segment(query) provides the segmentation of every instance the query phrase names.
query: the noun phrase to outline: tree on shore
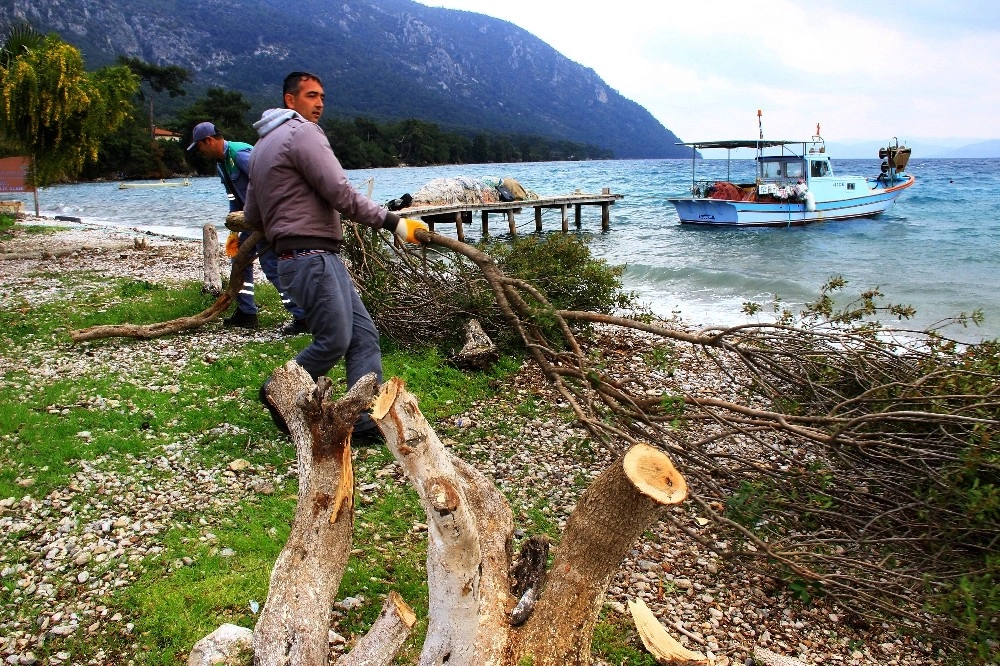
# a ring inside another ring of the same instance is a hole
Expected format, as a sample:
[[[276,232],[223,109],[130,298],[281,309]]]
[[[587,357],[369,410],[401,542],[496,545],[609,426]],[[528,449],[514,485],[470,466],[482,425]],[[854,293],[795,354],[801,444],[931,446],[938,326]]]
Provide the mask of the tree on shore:
[[[182,86],[190,80],[190,74],[188,70],[182,67],[174,65],[166,66],[157,66],[139,59],[126,56],[118,56],[118,63],[128,68],[140,79],[141,83],[149,87],[151,92],[148,97],[140,85],[138,94],[140,101],[149,101],[149,135],[150,141],[155,140],[155,129],[153,101],[153,93],[167,92],[171,98],[186,95],[186,91]]]
[[[29,181],[36,186],[43,186],[62,180],[75,178],[87,163],[95,160],[102,140],[117,129],[132,112],[131,96],[138,90],[139,79],[125,66],[106,67],[87,73],[80,52],[54,34],[41,38],[25,27],[11,30],[5,38],[0,61],[0,129],[8,149],[15,149],[30,158]]]

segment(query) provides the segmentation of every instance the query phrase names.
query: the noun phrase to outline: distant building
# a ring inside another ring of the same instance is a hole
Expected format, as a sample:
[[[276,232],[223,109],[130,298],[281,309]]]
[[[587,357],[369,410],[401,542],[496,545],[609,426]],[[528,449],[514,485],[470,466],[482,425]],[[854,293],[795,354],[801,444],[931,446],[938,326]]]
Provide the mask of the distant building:
[[[154,138],[157,140],[178,142],[183,138],[181,134],[157,127],[154,127]]]

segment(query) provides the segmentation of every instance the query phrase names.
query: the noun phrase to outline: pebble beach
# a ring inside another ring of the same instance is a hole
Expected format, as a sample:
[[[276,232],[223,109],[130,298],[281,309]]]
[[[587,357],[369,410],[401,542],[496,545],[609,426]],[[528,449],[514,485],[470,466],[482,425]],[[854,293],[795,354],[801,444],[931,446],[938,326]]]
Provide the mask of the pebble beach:
[[[191,515],[199,515],[199,537],[211,547],[218,521],[248,499],[294,489],[295,464],[282,467],[249,464],[244,450],[233,450],[230,459],[213,466],[204,465],[196,447],[208,432],[166,442],[151,435],[147,455],[124,461],[105,456],[81,460],[67,485],[42,496],[33,492],[34,469],[17,469],[18,495],[0,498],[0,583],[7,591],[0,599],[0,658],[6,664],[145,664],[129,651],[137,619],[110,602],[117,590],[151,574],[168,576],[192,563],[181,556],[150,572],[164,548],[163,535]],[[893,625],[856,622],[833,603],[820,598],[804,604],[771,578],[707,551],[666,520],[630,550],[607,591],[607,612],[629,623],[627,600],[642,599],[674,637],[718,666],[750,665],[757,645],[796,663],[867,666],[945,663],[949,656],[941,647],[900,633]],[[546,495],[551,519],[563,525],[583,488],[572,480],[599,474],[615,457],[607,451],[582,450],[583,431],[558,410],[559,399],[533,365],[526,363],[496,396],[434,426],[448,446],[493,479],[514,506],[530,504],[525,495]],[[75,225],[49,233],[25,233],[21,228],[0,242],[0,308],[9,309],[73,299],[76,289],[88,289],[59,278],[65,271],[88,271],[107,278],[127,277],[166,285],[202,279],[202,242],[127,229]],[[13,352],[0,357],[0,387],[9,385],[11,372],[28,377],[23,394],[35,394],[55,375],[63,379],[105,371],[170,392],[184,390],[182,378],[190,359],[236,350],[248,340],[280,339],[278,328],[234,332],[215,322],[200,329],[162,339],[73,345],[63,340],[12,341]],[[361,506],[367,497],[404,483],[400,469],[371,469],[367,451],[356,451]],[[60,643],[102,636],[102,643],[122,645],[122,653],[98,653],[79,663]],[[622,364],[636,364],[643,336],[618,332],[609,338]],[[708,540],[722,539],[683,505],[672,508],[676,518]],[[507,426],[477,441],[463,441],[462,431],[501,415]],[[117,409],[113,400],[96,396],[74,405],[51,404],[46,409]],[[692,373],[688,380],[705,392],[728,391],[723,378]],[[519,414],[517,396],[535,395],[540,408],[535,414]],[[6,449],[17,446],[18,435],[0,426],[0,460]],[[279,434],[259,446],[283,446]],[[341,650],[350,639],[338,636],[333,648]],[[237,396],[221,395],[217,399],[237,403]],[[234,426],[220,423],[217,435]],[[27,218],[21,224],[53,221]]]

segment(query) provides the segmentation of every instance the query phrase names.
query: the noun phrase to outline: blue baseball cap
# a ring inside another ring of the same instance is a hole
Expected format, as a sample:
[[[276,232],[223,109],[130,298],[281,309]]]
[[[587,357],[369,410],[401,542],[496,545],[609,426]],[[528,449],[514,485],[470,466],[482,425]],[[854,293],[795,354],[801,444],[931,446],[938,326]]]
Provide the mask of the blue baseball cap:
[[[195,147],[197,143],[207,137],[214,136],[218,133],[213,123],[206,121],[195,126],[192,133],[192,142],[187,149],[189,151]]]

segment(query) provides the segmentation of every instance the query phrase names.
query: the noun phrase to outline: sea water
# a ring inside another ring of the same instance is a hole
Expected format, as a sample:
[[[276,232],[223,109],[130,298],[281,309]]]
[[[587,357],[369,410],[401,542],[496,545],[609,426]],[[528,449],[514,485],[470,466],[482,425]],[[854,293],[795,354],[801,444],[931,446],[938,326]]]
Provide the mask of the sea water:
[[[918,314],[911,320],[886,322],[907,329],[922,329],[957,315],[981,309],[986,318],[982,327],[948,327],[945,334],[967,342],[1000,337],[1000,160],[912,158],[908,170],[917,180],[886,214],[873,218],[786,228],[734,228],[681,225],[668,197],[685,196],[691,188],[691,160],[650,160],[471,165],[355,170],[348,173],[356,187],[381,203],[415,191],[432,178],[463,176],[514,177],[526,188],[544,196],[600,192],[604,187],[625,197],[610,208],[610,231],[601,232],[600,206],[583,206],[580,232],[590,237],[593,254],[609,262],[626,266],[625,285],[661,316],[677,316],[694,326],[729,325],[765,318],[776,302],[795,311],[818,296],[821,286],[835,276],[848,281],[837,301],[843,304],[867,289],[878,288],[888,302],[913,306]],[[85,223],[133,228],[180,237],[201,238],[203,224],[212,223],[222,231],[228,205],[218,177],[191,178],[190,186],[119,189],[117,182],[59,185],[38,191],[40,214],[79,217]],[[753,160],[699,160],[695,169],[698,179],[726,178],[728,167],[734,176],[752,180]],[[832,160],[838,174],[878,175],[879,160]],[[534,232],[533,208],[527,207],[516,217],[519,233]],[[545,232],[561,229],[560,211],[552,209],[542,213]],[[505,217],[490,216],[490,232],[501,237],[509,231]],[[467,240],[475,242],[482,233],[478,214],[465,229]],[[762,313],[750,318],[741,311],[747,301],[762,305]],[[31,195],[0,195],[25,201],[25,210],[33,210]],[[454,236],[454,227],[437,225],[436,231]],[[570,228],[577,234],[571,209]]]

